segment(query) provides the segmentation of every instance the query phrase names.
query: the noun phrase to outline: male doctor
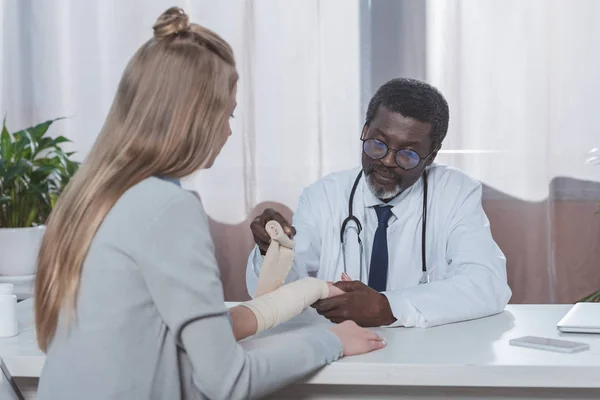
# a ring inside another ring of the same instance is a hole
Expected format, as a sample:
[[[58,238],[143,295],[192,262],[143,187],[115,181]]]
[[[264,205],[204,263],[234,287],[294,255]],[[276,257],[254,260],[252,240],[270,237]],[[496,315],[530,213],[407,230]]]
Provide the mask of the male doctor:
[[[338,281],[335,285],[347,293],[315,303],[313,307],[332,322],[351,320],[365,327],[382,326],[427,327],[488,316],[502,311],[512,295],[507,283],[506,259],[492,237],[488,220],[482,208],[482,185],[456,169],[433,163],[447,132],[449,113],[447,102],[437,90],[428,84],[413,79],[395,79],[382,85],[371,100],[366,115],[366,122],[360,138],[363,146],[362,168],[339,172],[324,177],[303,191],[291,225],[277,212],[267,208],[250,226],[257,246],[249,256],[246,276],[249,293],[253,295],[270,238],[264,227],[269,220],[277,220],[295,242],[295,261],[287,278],[287,282],[311,275],[329,281]]]

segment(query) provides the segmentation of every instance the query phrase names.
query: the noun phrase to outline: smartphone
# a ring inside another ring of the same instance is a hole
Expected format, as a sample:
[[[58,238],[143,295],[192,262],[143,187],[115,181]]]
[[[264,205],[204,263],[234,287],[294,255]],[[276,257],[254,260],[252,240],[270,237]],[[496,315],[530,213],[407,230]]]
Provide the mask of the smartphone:
[[[509,344],[514,346],[525,347],[544,350],[568,353],[573,353],[585,350],[589,350],[590,346],[586,343],[563,340],[548,338],[533,336],[526,336],[509,340]]]

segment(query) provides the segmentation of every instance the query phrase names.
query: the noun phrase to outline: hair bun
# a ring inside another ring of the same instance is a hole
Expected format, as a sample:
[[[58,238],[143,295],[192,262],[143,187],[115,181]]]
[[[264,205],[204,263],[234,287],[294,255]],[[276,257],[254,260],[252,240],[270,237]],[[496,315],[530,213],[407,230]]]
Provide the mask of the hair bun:
[[[180,8],[176,7],[171,7],[159,16],[159,17],[153,26],[154,36],[157,39],[161,39],[189,30],[190,27],[188,15]]]

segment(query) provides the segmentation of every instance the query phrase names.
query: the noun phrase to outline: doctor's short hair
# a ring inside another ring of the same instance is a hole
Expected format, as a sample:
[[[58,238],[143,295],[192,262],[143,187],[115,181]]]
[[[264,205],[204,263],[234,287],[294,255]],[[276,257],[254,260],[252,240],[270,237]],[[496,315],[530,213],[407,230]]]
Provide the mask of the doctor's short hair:
[[[405,117],[411,118],[432,125],[431,137],[434,145],[440,145],[444,139],[447,133],[449,117],[449,110],[447,102],[441,93],[434,87],[424,82],[418,80],[407,78],[399,78],[388,81],[380,87],[370,101],[366,114],[366,125],[369,126],[381,105],[393,112],[399,113]]]

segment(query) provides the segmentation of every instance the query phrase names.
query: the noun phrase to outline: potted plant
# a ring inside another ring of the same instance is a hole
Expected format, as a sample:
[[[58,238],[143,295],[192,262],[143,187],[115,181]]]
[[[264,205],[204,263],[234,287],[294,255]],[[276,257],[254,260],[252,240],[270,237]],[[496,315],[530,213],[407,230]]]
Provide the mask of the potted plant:
[[[80,163],[71,160],[72,153],[64,152],[60,144],[70,141],[62,136],[53,138],[47,135],[48,129],[57,119],[48,121],[10,134],[4,118],[0,139],[0,276],[30,276],[34,275],[37,256],[42,237],[45,230],[45,223],[59,195],[76,171]]]
[[[593,302],[600,303],[600,290],[597,291],[579,300],[579,302]]]

